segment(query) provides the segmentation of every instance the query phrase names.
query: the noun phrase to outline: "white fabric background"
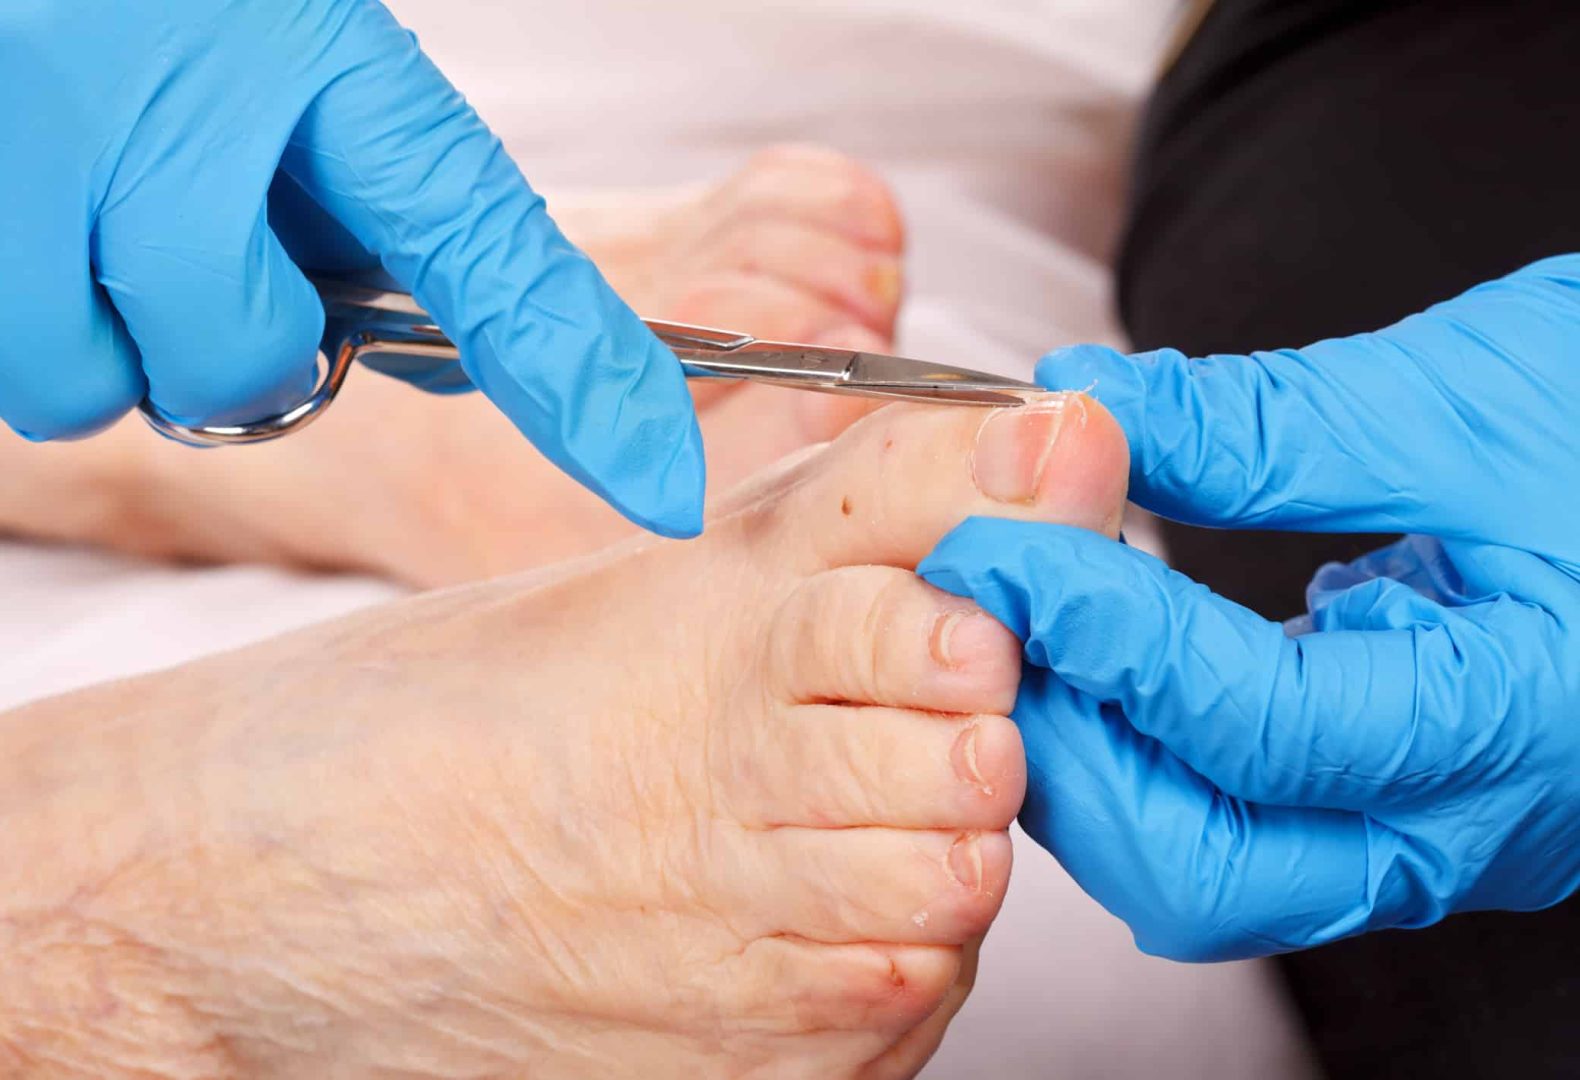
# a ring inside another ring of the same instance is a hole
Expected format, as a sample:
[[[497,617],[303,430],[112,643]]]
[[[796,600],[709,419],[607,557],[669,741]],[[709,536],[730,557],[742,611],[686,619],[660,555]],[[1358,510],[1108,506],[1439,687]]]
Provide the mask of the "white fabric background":
[[[502,135],[530,178],[547,193],[687,182],[720,176],[769,141],[816,141],[834,145],[877,165],[898,188],[911,226],[911,299],[902,326],[902,348],[941,360],[1025,374],[1041,351],[1073,340],[1119,340],[1109,312],[1105,264],[1120,205],[1127,124],[1165,38],[1171,0],[760,0],[746,5],[730,0],[392,0],[392,5]],[[984,955],[979,988],[926,1077],[1257,1078],[1304,1075],[1303,1051],[1268,970],[1255,964],[1183,967],[1140,956],[1122,926],[1087,899],[1043,852],[1018,835],[1015,882]],[[396,595],[390,585],[356,578],[308,578],[258,568],[172,569],[92,553],[0,544],[0,707],[77,685],[172,663]]]

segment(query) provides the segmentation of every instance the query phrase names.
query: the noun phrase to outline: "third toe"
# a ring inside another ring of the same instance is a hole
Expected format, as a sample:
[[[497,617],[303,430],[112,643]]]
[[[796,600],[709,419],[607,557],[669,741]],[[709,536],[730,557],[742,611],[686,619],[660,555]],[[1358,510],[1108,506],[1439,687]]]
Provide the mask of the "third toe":
[[[785,709],[771,724],[715,742],[714,752],[729,755],[715,770],[735,820],[752,829],[794,826],[828,829],[881,826],[897,829],[1003,830],[1018,814],[1026,787],[1025,755],[1018,728],[1008,718],[995,715],[949,716],[879,707],[805,705]]]

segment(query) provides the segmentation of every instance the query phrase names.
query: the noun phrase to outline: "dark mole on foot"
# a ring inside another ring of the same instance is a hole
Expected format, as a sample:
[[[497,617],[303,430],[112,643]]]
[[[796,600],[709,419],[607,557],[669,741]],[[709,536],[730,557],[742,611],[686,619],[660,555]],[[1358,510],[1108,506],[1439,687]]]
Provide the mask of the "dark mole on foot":
[[[847,496],[842,499],[841,506],[841,511],[844,516],[850,516],[852,513],[852,504],[850,498]]]

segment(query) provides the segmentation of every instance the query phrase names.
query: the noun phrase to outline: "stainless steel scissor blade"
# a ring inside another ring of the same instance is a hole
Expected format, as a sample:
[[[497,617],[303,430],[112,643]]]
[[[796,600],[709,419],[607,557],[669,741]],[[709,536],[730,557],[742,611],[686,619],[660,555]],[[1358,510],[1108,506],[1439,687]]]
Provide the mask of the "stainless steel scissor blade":
[[[1024,404],[1026,394],[1045,392],[1039,386],[983,372],[883,354],[794,343],[760,341],[748,335],[646,319],[647,326],[681,359],[689,377],[739,378],[819,391],[949,404],[1014,407]]]
[[[676,354],[689,378],[736,378],[825,392],[960,405],[1010,407],[1024,405],[1027,394],[1042,394],[1040,386],[986,373],[895,356],[801,344],[760,341],[746,334],[655,320],[643,321]],[[230,445],[273,440],[309,425],[332,403],[353,363],[361,360],[386,370],[423,371],[425,386],[466,386],[459,350],[409,294],[324,278],[314,281],[323,300],[330,332],[327,368],[312,396],[287,412],[246,424],[225,426],[185,426],[146,399],[140,408],[146,422],[169,438],[196,446]]]

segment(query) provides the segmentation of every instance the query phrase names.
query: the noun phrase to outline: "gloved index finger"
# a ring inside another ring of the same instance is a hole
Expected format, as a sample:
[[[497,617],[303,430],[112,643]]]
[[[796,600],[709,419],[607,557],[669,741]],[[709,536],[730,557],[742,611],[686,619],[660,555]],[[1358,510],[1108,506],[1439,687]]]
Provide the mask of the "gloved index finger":
[[[639,524],[672,536],[700,532],[704,474],[700,434],[680,364],[612,290],[589,260],[564,238],[499,141],[381,4],[359,2],[336,6],[341,22],[320,59],[322,89],[303,118],[283,158],[284,171],[411,290],[460,348],[466,374],[546,456]]]
[[[1179,521],[1216,526],[1359,532],[1417,532],[1517,546],[1573,561],[1580,553],[1580,500],[1553,505],[1554,477],[1570,475],[1580,455],[1580,425],[1573,424],[1572,403],[1580,392],[1580,366],[1570,360],[1580,336],[1580,255],[1541,262],[1375,333],[1321,342],[1303,349],[1191,358],[1170,349],[1127,358],[1112,350],[1086,346],[1054,352],[1039,365],[1038,380],[1053,389],[1085,388],[1116,414],[1132,442],[1131,494],[1138,503]]]

